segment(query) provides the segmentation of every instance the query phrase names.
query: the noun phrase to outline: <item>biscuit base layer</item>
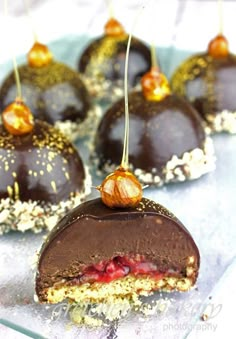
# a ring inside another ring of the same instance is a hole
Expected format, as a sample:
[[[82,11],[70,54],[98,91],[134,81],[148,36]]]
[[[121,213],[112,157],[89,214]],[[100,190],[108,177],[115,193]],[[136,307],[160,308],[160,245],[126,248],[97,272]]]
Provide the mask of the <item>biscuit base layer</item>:
[[[58,303],[66,299],[78,303],[98,303],[106,301],[115,303],[122,298],[132,299],[133,297],[138,295],[143,296],[147,296],[156,290],[167,291],[171,291],[175,290],[182,291],[188,291],[193,285],[191,277],[182,277],[182,278],[167,276],[160,279],[155,279],[154,277],[146,275],[140,276],[129,275],[125,277],[106,283],[97,282],[91,283],[85,283],[81,285],[67,285],[62,282],[52,287],[50,287],[44,290],[44,294],[46,297],[48,303]]]

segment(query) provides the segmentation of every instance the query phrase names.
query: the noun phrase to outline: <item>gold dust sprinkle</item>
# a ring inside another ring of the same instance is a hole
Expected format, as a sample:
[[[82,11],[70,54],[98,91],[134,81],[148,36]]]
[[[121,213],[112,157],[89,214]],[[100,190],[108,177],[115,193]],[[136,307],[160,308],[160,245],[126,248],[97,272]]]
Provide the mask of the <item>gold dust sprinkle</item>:
[[[35,132],[32,136],[32,148],[27,150],[29,152],[33,151],[37,153],[37,160],[34,162],[39,166],[43,166],[49,173],[52,172],[56,162],[56,158],[59,156],[62,161],[64,166],[68,164],[66,157],[74,153],[75,151],[69,140],[58,130],[44,122],[37,121],[35,127]],[[6,150],[6,155],[1,154],[0,157],[2,170],[9,171],[12,164],[16,162],[13,152],[18,146],[15,146],[15,139],[16,137],[10,134],[2,128],[0,126],[0,146]],[[14,182],[13,186],[6,185],[6,191],[10,197],[18,196],[20,195],[18,182]],[[28,169],[28,175],[36,177],[39,175],[44,175],[46,171],[41,168],[34,172],[34,168]],[[51,186],[54,192],[57,192],[57,187],[55,181],[51,181]],[[16,180],[17,176],[17,172],[13,172],[12,169],[9,173],[11,177],[12,177]],[[69,180],[70,176],[66,170],[62,172],[64,172],[67,179]],[[19,138],[19,146],[24,138]],[[41,151],[47,147],[48,147],[48,151]],[[8,158],[7,154],[11,154],[11,158]],[[48,159],[50,159],[51,163],[48,163]],[[52,162],[53,159],[55,159],[53,163]]]
[[[50,173],[51,172],[53,168],[52,168],[51,164],[47,164],[47,171]]]
[[[185,83],[192,80],[202,72],[206,69],[209,65],[210,60],[208,60],[208,55],[206,54],[199,54],[191,57],[181,64],[177,69],[172,77],[171,81],[171,85],[174,91],[179,94],[182,95],[186,95],[186,90]]]
[[[69,147],[68,150],[69,153],[72,154],[74,153],[74,149],[71,147]]]
[[[16,198],[20,197],[19,196],[19,187],[18,182],[14,182],[15,197]]]
[[[54,192],[57,192],[57,189],[55,181],[51,181],[51,186]]]
[[[108,58],[109,58],[116,54],[118,49],[119,43],[125,42],[128,40],[128,36],[125,34],[118,37],[114,38],[106,35],[97,43],[93,44],[93,49],[91,55],[90,62],[87,64],[86,69],[86,74],[94,76],[100,78],[104,78],[104,76],[101,71],[101,68],[105,74],[107,67],[109,67],[106,62]]]
[[[11,186],[8,185],[7,187],[7,191],[10,198],[12,198],[13,194],[13,190]]]

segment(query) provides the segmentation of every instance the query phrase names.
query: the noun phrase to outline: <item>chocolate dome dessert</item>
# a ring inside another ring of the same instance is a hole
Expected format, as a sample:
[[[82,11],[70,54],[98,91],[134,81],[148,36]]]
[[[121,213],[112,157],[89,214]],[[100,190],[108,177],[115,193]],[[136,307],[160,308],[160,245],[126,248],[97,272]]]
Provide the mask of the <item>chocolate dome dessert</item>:
[[[165,183],[180,181],[197,178],[206,173],[214,168],[214,161],[212,141],[206,135],[198,113],[184,98],[171,94],[167,80],[163,74],[161,74],[158,68],[152,68],[150,72],[145,75],[142,80],[143,91],[132,92],[129,96],[130,124],[130,149],[129,154],[130,162],[130,166],[134,173],[142,183],[148,184],[161,185]],[[100,173],[106,173],[111,171],[119,165],[119,160],[122,154],[124,117],[125,104],[123,98],[112,106],[105,114],[101,121],[96,134],[94,145],[94,149],[92,157]]]
[[[198,248],[190,234],[177,218],[165,208],[157,203],[143,198],[134,208],[118,208],[112,209],[103,204],[102,199],[95,199],[84,203],[77,207],[64,217],[54,229],[43,246],[40,254],[36,282],[36,292],[40,302],[57,303],[66,299],[78,303],[87,303],[110,302],[114,305],[120,302],[121,298],[125,298],[129,300],[138,295],[147,295],[156,290],[173,291],[171,290],[187,291],[195,284],[198,274],[200,259]]]
[[[195,284],[198,274],[200,262],[199,250],[190,234],[176,217],[165,208],[157,203],[144,198],[141,184],[129,169],[129,112],[126,92],[125,126],[122,159],[118,168],[104,179],[101,185],[97,187],[102,197],[82,204],[71,211],[63,218],[49,235],[40,252],[36,281],[36,294],[40,303],[57,303],[67,299],[79,305],[84,304],[91,307],[100,303],[117,307],[124,302],[131,305],[141,295],[150,296],[155,290],[173,291],[187,291]],[[73,320],[86,323],[86,315]],[[112,320],[109,311],[102,312],[107,319]],[[131,36],[130,36],[127,49],[129,51]]]
[[[105,32],[104,36],[98,38],[90,43],[79,58],[78,69],[83,76],[83,78],[91,95],[96,98],[106,103],[114,102],[118,98],[123,97],[123,86],[126,46],[127,48],[128,36],[119,22],[112,18],[107,23],[105,26]],[[147,72],[151,64],[151,57],[149,48],[138,39],[133,37],[130,51],[129,84],[131,88],[138,85],[140,79],[145,72]]]
[[[84,167],[81,159],[78,153],[74,147],[61,132],[45,122],[38,120],[34,122],[30,111],[24,104],[20,98],[15,101],[4,110],[2,117],[3,123],[0,128],[0,234],[12,230],[25,231],[29,229],[37,232],[44,228],[51,229],[64,214],[83,200],[90,190],[90,177]]]
[[[28,55],[28,64],[20,66],[18,70],[20,76],[21,84],[25,102],[34,113],[35,118],[45,121],[57,127],[72,140],[74,140],[79,137],[83,137],[88,134],[94,125],[94,120],[101,110],[97,107],[92,107],[86,87],[78,74],[66,65],[53,60],[50,52],[45,45],[36,42],[33,46]],[[5,79],[0,90],[0,107],[1,111],[15,99],[16,92],[16,88],[14,72],[12,72]]]
[[[227,39],[223,36],[219,35],[209,43],[207,52],[195,55],[185,61],[178,67],[173,76],[171,82],[172,88],[174,92],[185,97],[193,104],[207,124],[212,132],[221,132],[236,133],[236,98],[234,93],[234,89],[236,85],[236,56],[229,52]]]

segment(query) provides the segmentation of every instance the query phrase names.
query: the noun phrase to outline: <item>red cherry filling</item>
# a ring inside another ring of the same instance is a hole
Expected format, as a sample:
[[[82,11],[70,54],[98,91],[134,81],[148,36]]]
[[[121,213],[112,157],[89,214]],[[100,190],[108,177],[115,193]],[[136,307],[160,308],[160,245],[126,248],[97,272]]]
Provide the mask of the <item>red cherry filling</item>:
[[[148,261],[142,256],[138,256],[135,258],[129,258],[125,256],[123,257],[118,256],[108,261],[102,261],[97,264],[85,267],[83,274],[76,278],[74,278],[71,282],[76,284],[81,283],[103,282],[108,283],[114,280],[124,277],[129,274],[136,275],[150,275],[157,280],[161,279],[165,276],[165,272],[159,272],[157,268],[156,264]]]

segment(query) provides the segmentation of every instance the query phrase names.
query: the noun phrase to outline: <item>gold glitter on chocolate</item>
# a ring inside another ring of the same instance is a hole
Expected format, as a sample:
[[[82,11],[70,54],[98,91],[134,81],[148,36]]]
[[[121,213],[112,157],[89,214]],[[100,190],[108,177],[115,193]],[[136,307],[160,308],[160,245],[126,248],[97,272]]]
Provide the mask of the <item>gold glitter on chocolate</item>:
[[[128,38],[127,34],[116,36],[103,36],[95,40],[86,48],[81,57],[79,63],[79,71],[87,76],[86,77],[96,78],[98,82],[106,80],[116,81],[124,79],[124,72],[125,56]],[[138,82],[140,78],[151,66],[151,60],[150,51],[142,42],[133,37],[130,52],[130,58],[129,79],[130,84],[133,86]]]
[[[204,72],[205,72],[210,63],[213,59],[208,54],[200,55],[200,54],[190,58],[181,65],[174,74],[171,80],[171,85],[174,91],[175,92],[181,95],[185,96],[186,94],[186,90],[185,83],[192,80],[198,76],[199,76]]]
[[[70,68],[63,64],[53,61],[50,64],[42,67],[31,67],[27,65],[22,65],[19,69],[19,73],[24,101],[34,114],[35,117],[53,124],[57,121],[65,121],[69,120],[79,122],[84,120],[90,107],[90,102],[88,93],[78,74]],[[12,72],[5,80],[0,91],[0,109],[2,110],[11,102],[15,99],[16,88],[14,75]]]
[[[118,44],[121,43],[126,43],[128,39],[128,35],[124,33],[124,35],[117,37],[113,38],[115,37],[106,36],[102,39],[96,45],[96,43],[92,46],[92,50],[91,57],[89,65],[87,65],[86,70],[87,74],[92,76],[93,75],[105,78],[104,73],[106,73],[109,69],[110,65],[106,63],[106,60],[114,55],[118,52]],[[114,66],[118,68],[118,65]]]
[[[226,56],[221,58],[214,58],[207,53],[192,56],[179,66],[173,75],[171,81],[171,85],[174,92],[187,98],[194,106],[206,121],[211,131],[216,132],[220,132],[225,131],[231,133],[235,133],[236,127],[236,117],[234,112],[236,111],[236,99],[233,92],[236,82],[236,56],[230,53]]]
[[[63,136],[58,130],[44,122],[36,120],[34,129],[31,133],[21,136],[15,136],[8,133],[3,126],[0,126],[0,173],[1,177],[0,186],[0,199],[11,198],[15,200],[28,201],[28,200],[55,203],[69,198],[78,192],[84,190],[83,183],[85,178],[85,174],[82,162],[77,152],[68,139]]]

